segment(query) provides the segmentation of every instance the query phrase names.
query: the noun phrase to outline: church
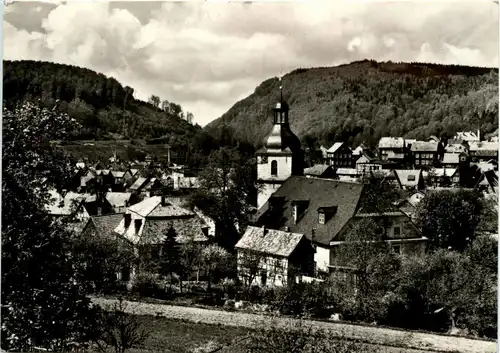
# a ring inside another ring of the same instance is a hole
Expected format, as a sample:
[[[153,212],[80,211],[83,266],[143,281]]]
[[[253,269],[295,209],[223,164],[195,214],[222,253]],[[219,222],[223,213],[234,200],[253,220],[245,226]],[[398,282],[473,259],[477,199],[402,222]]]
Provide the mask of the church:
[[[264,146],[256,152],[257,162],[257,182],[259,186],[259,190],[257,202],[257,208],[260,209],[267,201],[272,194],[292,175],[303,175],[304,163],[304,159],[299,138],[291,131],[289,120],[289,106],[283,98],[282,84],[280,87],[280,99],[273,109],[273,126],[271,131],[264,141]]]

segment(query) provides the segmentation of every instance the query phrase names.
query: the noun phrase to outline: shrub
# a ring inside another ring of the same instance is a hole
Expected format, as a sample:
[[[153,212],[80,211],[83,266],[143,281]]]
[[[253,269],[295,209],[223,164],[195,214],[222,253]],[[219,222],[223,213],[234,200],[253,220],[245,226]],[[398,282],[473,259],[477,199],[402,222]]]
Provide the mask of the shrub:
[[[132,293],[137,294],[140,296],[161,299],[166,299],[173,293],[167,293],[166,289],[161,286],[158,282],[155,276],[147,273],[141,273],[137,275],[137,276],[132,287]]]

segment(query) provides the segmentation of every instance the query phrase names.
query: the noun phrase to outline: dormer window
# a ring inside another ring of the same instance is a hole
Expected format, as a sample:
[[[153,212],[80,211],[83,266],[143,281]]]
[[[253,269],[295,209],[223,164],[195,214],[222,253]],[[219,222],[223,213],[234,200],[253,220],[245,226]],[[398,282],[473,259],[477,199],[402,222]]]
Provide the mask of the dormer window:
[[[325,216],[324,212],[319,212],[318,215],[318,222],[319,224],[323,224],[324,226],[325,222]]]
[[[292,212],[293,218],[295,223],[297,223],[299,219],[300,219],[307,209],[309,205],[309,201],[307,200],[296,200],[292,202]]]
[[[131,220],[131,215],[129,214],[125,214],[124,217],[124,222],[125,228],[128,228],[130,226]]]
[[[415,181],[416,180],[415,175],[408,175],[408,176],[407,180],[410,181]]]
[[[322,207],[318,208],[318,223],[321,224],[326,224],[328,221],[330,219],[336,214],[337,210],[337,206],[329,206],[327,207]]]

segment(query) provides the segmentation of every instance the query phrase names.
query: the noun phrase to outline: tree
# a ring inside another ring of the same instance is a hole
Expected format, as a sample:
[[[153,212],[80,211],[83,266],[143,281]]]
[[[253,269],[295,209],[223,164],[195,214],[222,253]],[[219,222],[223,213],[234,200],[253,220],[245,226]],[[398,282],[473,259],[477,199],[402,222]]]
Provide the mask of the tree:
[[[239,239],[240,233],[245,230],[248,223],[248,217],[255,209],[253,205],[256,197],[256,189],[254,185],[255,177],[255,166],[253,160],[241,154],[235,149],[224,147],[210,153],[207,166],[200,174],[200,187],[192,197],[191,202],[215,221],[216,227],[216,239],[218,244],[229,251],[233,251],[235,245]]]
[[[194,236],[190,236],[182,242],[180,246],[179,253],[179,268],[178,268],[180,279],[180,290],[182,293],[182,282],[187,276],[188,280],[195,271],[198,277],[199,272],[200,268],[200,256],[201,246],[195,241]]]
[[[391,250],[390,246],[385,240],[385,229],[382,222],[368,218],[355,222],[345,235],[345,239],[336,252],[337,265],[351,268],[355,278],[354,284],[355,292],[354,300],[352,310],[359,316],[367,320],[375,320],[379,317],[383,317],[384,313],[383,297],[394,287],[393,278],[394,274],[399,270],[399,261],[396,256]],[[344,285],[352,285],[349,282]],[[347,297],[348,303],[351,299]],[[334,282],[339,280],[334,278]]]
[[[159,97],[155,95],[152,95],[149,99],[149,103],[153,105],[156,109],[159,109],[160,103],[161,101]]]
[[[210,290],[212,283],[216,277],[218,273],[222,272],[227,268],[230,261],[230,256],[226,250],[216,245],[210,245],[202,250],[201,255],[201,260],[205,273],[207,277],[207,289]]]
[[[263,263],[266,259],[265,257],[258,253],[241,252],[243,253],[238,253],[238,277],[242,278],[247,291],[249,291],[254,281],[260,273]]]
[[[120,297],[118,302],[114,303],[112,307],[105,308],[101,313],[99,324],[100,329],[98,334],[94,339],[97,349],[101,352],[107,352],[109,347],[113,348],[116,353],[124,353],[126,350],[137,347],[143,343],[148,338],[149,334],[140,324],[136,316],[126,312],[127,304]]]
[[[45,210],[49,197],[48,191],[50,187],[65,188],[69,183],[72,169],[65,156],[49,141],[65,139],[70,131],[76,128],[75,122],[66,115],[57,113],[57,107],[50,110],[28,103],[11,110],[4,110],[2,147],[3,153],[2,197],[2,334],[2,348],[6,350],[26,351],[38,346],[53,351],[65,350],[71,342],[85,342],[89,337],[89,330],[93,325],[94,311],[91,306],[77,272],[78,267],[71,255],[71,244],[72,232],[64,221],[54,221]]]
[[[436,248],[449,248],[461,251],[473,240],[476,234],[476,228],[479,222],[483,206],[480,193],[474,190],[459,190],[457,191],[445,191],[430,193],[419,203],[417,210],[417,219],[422,228],[423,235],[428,237],[430,241],[430,245]]]
[[[189,112],[187,112],[186,115],[186,119],[189,124],[192,124],[193,122],[194,117],[193,113]]]

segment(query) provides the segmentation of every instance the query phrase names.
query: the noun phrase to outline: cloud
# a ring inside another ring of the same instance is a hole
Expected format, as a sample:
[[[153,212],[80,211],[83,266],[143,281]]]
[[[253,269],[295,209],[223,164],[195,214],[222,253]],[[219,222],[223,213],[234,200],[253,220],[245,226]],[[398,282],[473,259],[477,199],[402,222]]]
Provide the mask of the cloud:
[[[447,1],[437,2],[412,2],[315,1],[310,0],[305,2],[241,3],[191,1],[186,3],[162,2],[71,2],[52,5],[45,3],[14,3],[4,17],[4,55],[6,59],[28,59],[52,61],[86,67],[116,78],[123,84],[134,88],[136,97],[144,99],[153,94],[182,105],[184,110],[193,112],[195,121],[203,125],[220,116],[238,100],[251,93],[261,81],[299,67],[327,66],[368,58],[377,60],[418,61],[485,66],[498,66],[498,9],[496,4],[483,2],[461,3]]]

